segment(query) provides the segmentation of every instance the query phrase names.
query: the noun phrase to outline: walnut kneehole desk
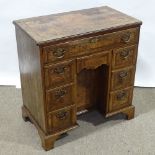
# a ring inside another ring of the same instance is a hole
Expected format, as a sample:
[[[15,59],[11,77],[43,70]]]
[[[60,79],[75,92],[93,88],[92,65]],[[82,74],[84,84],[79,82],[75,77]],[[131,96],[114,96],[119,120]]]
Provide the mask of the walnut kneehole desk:
[[[138,46],[140,29],[142,22],[136,19],[106,6],[107,7],[101,7],[44,16],[37,17],[14,21],[16,32],[17,43],[21,80],[22,94],[23,100],[22,115],[25,122],[28,118],[35,125],[41,138],[43,148],[46,150],[53,148],[55,140],[62,134],[76,127],[77,127],[77,113],[86,110],[93,109],[93,108],[97,109],[106,117],[108,117],[120,113],[124,113],[127,117],[127,119],[132,119],[134,116],[134,107],[132,103],[134,81]]]

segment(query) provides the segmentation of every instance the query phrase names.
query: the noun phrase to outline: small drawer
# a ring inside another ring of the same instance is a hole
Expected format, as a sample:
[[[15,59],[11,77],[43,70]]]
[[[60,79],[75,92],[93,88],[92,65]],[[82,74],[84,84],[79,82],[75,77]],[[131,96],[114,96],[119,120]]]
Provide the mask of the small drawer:
[[[71,50],[71,45],[70,47],[69,43],[59,43],[61,44],[51,45],[43,48],[44,53],[43,51],[44,63],[46,63],[53,62],[66,59],[66,58],[70,58],[74,55],[72,51]]]
[[[47,91],[46,90],[46,95],[47,111],[49,112],[55,110],[57,110],[66,106],[68,106],[74,104],[75,98],[74,100],[75,95],[74,94],[75,90],[74,90],[75,88],[73,84],[70,84],[63,86]]]
[[[131,44],[137,43],[138,42],[139,32],[139,28],[132,28],[130,29],[124,30],[122,31],[118,31],[101,35],[85,38],[78,40],[71,41],[69,42],[61,43],[54,45],[43,47],[44,61],[46,63],[52,62],[68,58],[75,56],[78,56],[83,54],[96,52],[95,48],[96,49],[101,48],[105,50],[109,49],[113,47],[117,47],[124,46]]]
[[[130,87],[122,90],[116,91],[111,92],[110,95],[109,110],[109,112],[115,111],[128,106],[132,104],[133,88],[134,87]]]
[[[78,74],[81,70],[86,69],[95,69],[104,64],[110,64],[110,59],[111,51],[104,51],[102,52],[90,55],[77,58],[77,72]]]
[[[128,46],[130,47],[115,49],[113,52],[112,65],[113,69],[115,69],[128,66],[134,65],[136,63],[137,53],[137,46]]]
[[[135,67],[129,67],[124,69],[113,71],[112,70],[111,85],[111,90],[114,90],[123,88],[133,85],[134,83]]]
[[[56,64],[51,65],[47,67],[45,67],[45,85],[47,89],[53,88],[58,86],[66,84],[74,81],[75,69],[76,69],[75,66],[75,62],[74,60],[70,60],[68,61],[67,61]]]
[[[71,107],[67,107],[60,110],[58,110],[48,114],[48,128],[49,132],[54,132],[64,130],[75,125],[76,125],[76,106],[69,106]]]

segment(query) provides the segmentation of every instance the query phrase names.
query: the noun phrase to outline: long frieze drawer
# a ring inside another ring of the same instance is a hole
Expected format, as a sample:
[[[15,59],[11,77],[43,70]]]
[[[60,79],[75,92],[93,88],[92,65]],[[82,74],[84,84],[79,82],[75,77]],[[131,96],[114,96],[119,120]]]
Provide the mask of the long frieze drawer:
[[[76,123],[76,106],[74,105],[72,106],[63,108],[63,109],[52,112],[48,114],[48,131],[50,132],[54,132],[64,130],[75,125]]]
[[[133,65],[136,63],[137,51],[137,45],[132,45],[134,46],[130,46],[126,47],[113,50],[112,66],[114,70],[115,69],[128,66]]]
[[[114,90],[123,88],[133,85],[134,83],[135,67],[129,67],[127,68],[121,69],[113,71],[112,70],[111,85],[111,90]]]
[[[73,104],[76,102],[74,101],[75,99],[74,91],[75,92],[74,88],[75,90],[74,84],[69,84],[64,86],[63,86],[53,89],[49,91],[46,91],[46,96],[47,110],[48,112],[62,108],[66,106],[68,106]]]
[[[132,28],[130,29],[124,30],[111,33],[109,33],[92,37],[72,41],[64,43],[57,44],[55,45],[47,46],[43,48],[44,54],[44,62],[46,63],[64,59],[79,55],[86,53],[92,52],[91,49],[102,48],[102,49],[106,49],[117,46],[122,46],[130,44],[137,43],[138,42],[139,34],[139,28]]]
[[[57,86],[63,85],[74,81],[74,77],[76,68],[75,60],[68,60],[70,61],[61,62],[57,64],[53,64],[47,67],[45,67],[45,85],[47,89],[53,88]]]
[[[127,88],[122,90],[114,91],[110,93],[109,112],[115,111],[128,106],[131,105],[132,101],[133,89],[133,87],[129,87]]]

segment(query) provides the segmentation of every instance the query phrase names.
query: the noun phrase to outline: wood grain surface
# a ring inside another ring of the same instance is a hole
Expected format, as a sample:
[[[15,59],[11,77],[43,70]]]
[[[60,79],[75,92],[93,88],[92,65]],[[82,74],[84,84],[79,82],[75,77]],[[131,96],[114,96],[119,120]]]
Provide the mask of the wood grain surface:
[[[20,27],[30,35],[38,44],[46,42],[53,40],[56,40],[64,38],[73,36],[78,35],[100,31],[105,31],[107,30],[120,28],[122,27],[141,24],[141,21],[115,10],[109,7],[105,6],[104,7],[100,7],[69,12],[51,15],[37,17],[25,19],[14,21],[14,24],[18,25]]]

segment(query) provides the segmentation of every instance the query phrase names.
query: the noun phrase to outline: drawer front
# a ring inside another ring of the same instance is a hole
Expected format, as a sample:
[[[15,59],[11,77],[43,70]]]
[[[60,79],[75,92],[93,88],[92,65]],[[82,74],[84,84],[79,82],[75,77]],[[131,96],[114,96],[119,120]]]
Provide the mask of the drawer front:
[[[74,106],[69,106],[71,107],[67,107],[63,109],[59,110],[53,112],[48,114],[48,126],[49,132],[54,132],[66,129],[75,125],[76,123],[76,107]]]
[[[69,60],[71,61],[66,61],[58,64],[54,64],[50,66],[46,67],[45,68],[45,85],[47,89],[53,88],[57,86],[63,85],[74,81],[75,69],[76,69],[75,66],[75,61],[73,60]]]
[[[59,44],[48,46],[43,48],[44,54],[44,62],[47,63],[53,61],[61,60],[66,58],[70,58],[70,57],[92,52],[91,48],[92,49],[100,48],[105,49],[111,48],[117,46],[122,46],[130,44],[137,43],[138,42],[139,32],[139,28],[131,28],[133,29],[122,30],[124,31],[119,31],[102,35],[86,38],[82,39]]]
[[[115,49],[113,52],[112,65],[113,69],[115,69],[128,66],[133,65],[136,63],[137,51],[137,46],[128,46],[130,47]]]
[[[67,85],[60,87],[54,89],[46,92],[46,96],[47,110],[49,112],[55,110],[57,110],[66,106],[68,106],[74,104],[74,96],[75,98],[74,91],[75,93],[74,89],[75,89],[74,85],[70,84],[68,85]]]
[[[109,51],[105,51],[103,52],[102,52],[94,54],[87,56],[82,56],[84,57],[77,58],[77,70],[78,74],[82,69],[95,69],[100,66],[104,64],[110,64],[110,56],[111,52]]]
[[[109,110],[109,112],[115,111],[128,106],[131,105],[132,101],[133,91],[133,87],[130,87],[122,90],[111,92],[110,95]]]
[[[112,72],[112,76],[111,81],[112,79],[111,84],[111,90],[114,90],[123,88],[133,85],[134,83],[135,67],[129,67],[124,69],[113,71]]]

